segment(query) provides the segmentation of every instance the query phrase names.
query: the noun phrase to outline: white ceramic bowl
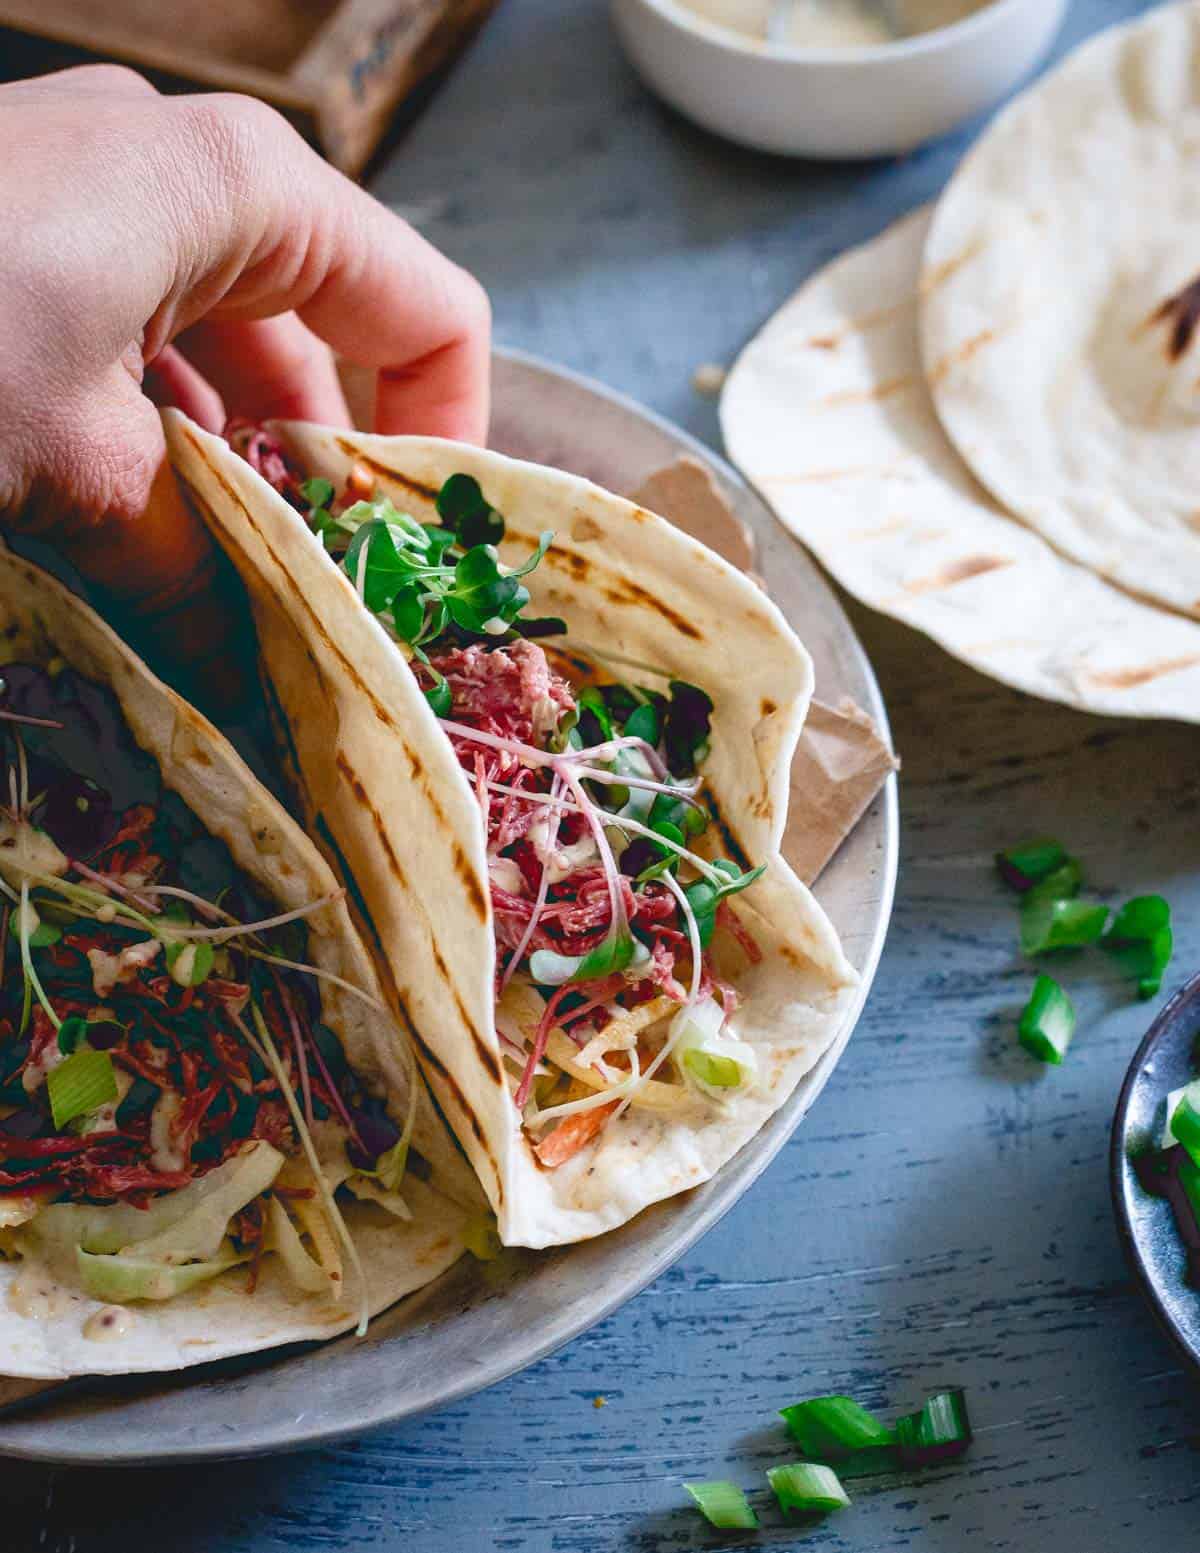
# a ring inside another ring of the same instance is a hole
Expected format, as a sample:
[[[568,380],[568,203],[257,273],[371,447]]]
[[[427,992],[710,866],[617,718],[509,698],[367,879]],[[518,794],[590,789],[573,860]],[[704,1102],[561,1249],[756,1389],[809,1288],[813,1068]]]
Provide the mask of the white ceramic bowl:
[[[1063,19],[1068,0],[999,0],[959,22],[910,39],[863,49],[811,49],[767,45],[713,24],[672,0],[611,0],[616,29],[637,71],[667,102],[708,129],[747,146],[784,154],[823,158],[860,158],[907,151],[994,104],[1032,69],[1050,45]]]

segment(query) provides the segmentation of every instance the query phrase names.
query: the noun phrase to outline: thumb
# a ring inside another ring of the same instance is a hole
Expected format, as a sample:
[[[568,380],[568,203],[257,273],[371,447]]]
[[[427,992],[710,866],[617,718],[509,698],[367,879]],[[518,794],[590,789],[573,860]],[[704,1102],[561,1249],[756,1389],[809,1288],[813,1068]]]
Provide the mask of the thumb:
[[[229,706],[240,677],[235,661],[248,636],[237,593],[202,524],[187,503],[170,468],[159,414],[124,367],[117,363],[104,379],[61,407],[54,441],[61,452],[50,478],[34,487],[20,521],[21,532],[48,539],[98,593],[101,610],[153,665],[210,706]]]

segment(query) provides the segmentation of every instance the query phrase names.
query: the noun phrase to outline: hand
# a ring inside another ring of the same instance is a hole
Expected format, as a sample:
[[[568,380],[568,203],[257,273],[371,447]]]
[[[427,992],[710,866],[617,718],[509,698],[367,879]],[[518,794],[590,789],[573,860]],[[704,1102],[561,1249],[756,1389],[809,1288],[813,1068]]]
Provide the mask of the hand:
[[[376,428],[483,440],[487,419],[489,308],[480,286],[386,209],[320,160],[277,113],[252,99],[220,94],[164,98],[132,71],[98,64],[0,88],[0,202],[7,230],[0,248],[0,525],[50,540],[131,624],[138,643],[188,665],[210,684],[229,670],[217,660],[232,638],[230,607],[211,588],[217,568],[209,540],[164,467],[164,443],[155,403],[173,403],[218,432],[228,414],[257,419],[283,415],[349,425],[330,349],[377,371]]]

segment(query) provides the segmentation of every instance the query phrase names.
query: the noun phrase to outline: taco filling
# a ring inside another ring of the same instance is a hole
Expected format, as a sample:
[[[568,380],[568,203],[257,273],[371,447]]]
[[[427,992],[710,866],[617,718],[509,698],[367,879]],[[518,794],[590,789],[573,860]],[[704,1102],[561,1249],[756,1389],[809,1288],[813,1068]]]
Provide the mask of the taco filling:
[[[283,913],[256,900],[224,850],[162,784],[158,767],[125,736],[112,695],[59,662],[48,669],[10,663],[0,679],[0,1256],[51,1265],[56,1277],[103,1301],[170,1300],[242,1263],[252,1292],[263,1256],[273,1255],[294,1293],[336,1300],[342,1296],[344,1261],[362,1274],[338,1201],[352,1195],[407,1219],[401,1187],[411,1127],[399,1127],[350,1070],[338,1038],[321,1022],[321,977],[379,1007],[377,999],[308,962],[305,919],[338,898],[337,894]]]
[[[231,444],[304,518],[407,659],[477,797],[484,822],[496,953],[496,1025],[512,1098],[539,1163],[552,1170],[574,1157],[630,1106],[666,1117],[714,1108],[756,1085],[756,1051],[728,1027],[738,1000],[727,967],[759,961],[760,949],[732,901],[764,871],[712,855],[718,828],[703,786],[714,704],[704,689],[566,637],[562,620],[525,618],[529,596],[520,579],[536,567],[554,537],[546,532],[522,567],[506,568],[497,557],[505,522],[470,475],[452,474],[437,493],[438,524],[422,524],[376,492],[370,471],[356,464],[340,492],[326,479],[307,479],[280,440],[261,427],[231,426]]]

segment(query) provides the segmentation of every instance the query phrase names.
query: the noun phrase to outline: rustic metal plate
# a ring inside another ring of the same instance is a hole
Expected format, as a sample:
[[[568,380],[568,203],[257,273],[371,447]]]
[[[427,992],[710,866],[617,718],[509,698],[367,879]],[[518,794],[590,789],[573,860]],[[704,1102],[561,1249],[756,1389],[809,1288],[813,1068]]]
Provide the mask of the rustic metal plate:
[[[1141,1188],[1130,1155],[1156,1144],[1162,1133],[1165,1096],[1195,1077],[1194,1060],[1200,1029],[1200,976],[1194,976],[1174,995],[1157,1016],[1135,1054],[1122,1087],[1113,1122],[1110,1153],[1110,1179],[1114,1208],[1123,1248],[1141,1290],[1165,1332],[1189,1367],[1200,1370],[1200,1290],[1185,1282],[1186,1253],[1168,1201]]]
[[[107,1465],[196,1460],[310,1447],[452,1403],[530,1364],[604,1318],[657,1277],[733,1206],[786,1141],[827,1081],[852,1032],[878,963],[892,904],[898,853],[898,807],[894,777],[818,881],[816,890],[863,982],[832,1047],[762,1132],[705,1186],[648,1210],[620,1231],[590,1242],[545,1253],[510,1252],[489,1265],[466,1258],[430,1287],[376,1320],[364,1342],[350,1337],[166,1376],[73,1383],[0,1418],[0,1454],[69,1463]],[[622,397],[527,357],[507,352],[496,357],[493,442],[500,450],[577,471],[619,491],[633,491],[646,477],[684,453],[702,460],[757,539],[760,571],[814,656],[818,694],[829,703],[850,695],[884,727],[885,711],[872,670],[841,607],[817,569],[735,472],[696,441]]]

